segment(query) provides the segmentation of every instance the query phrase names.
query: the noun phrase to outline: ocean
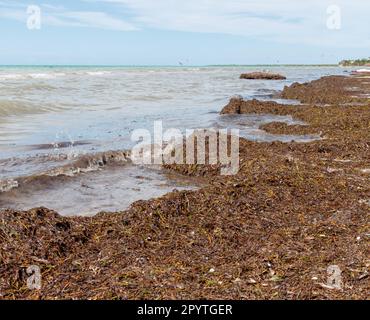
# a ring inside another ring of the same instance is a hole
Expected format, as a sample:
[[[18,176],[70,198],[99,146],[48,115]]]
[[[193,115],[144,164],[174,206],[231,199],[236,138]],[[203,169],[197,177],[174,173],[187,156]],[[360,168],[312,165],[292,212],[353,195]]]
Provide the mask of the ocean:
[[[27,66],[0,67],[0,208],[26,209],[43,205],[66,215],[90,215],[102,211],[124,210],[134,201],[160,196],[174,189],[190,189],[198,187],[191,181],[185,181],[179,177],[170,176],[158,169],[134,166],[118,156],[125,150],[132,148],[131,133],[136,129],[153,130],[154,121],[162,121],[164,129],[175,128],[180,130],[202,128],[238,128],[242,137],[258,141],[309,141],[318,137],[307,136],[299,137],[270,135],[259,129],[260,124],[275,121],[294,123],[293,118],[266,115],[220,116],[219,113],[233,95],[240,95],[247,99],[273,100],[277,92],[293,82],[306,82],[326,75],[345,74],[352,69],[327,66],[252,66],[164,67],[109,67],[45,66],[39,67]],[[240,80],[239,76],[242,72],[267,70],[285,75],[288,80],[276,81],[256,81]],[[100,161],[108,151],[116,151],[114,165],[100,165]],[[69,166],[80,159],[81,169]],[[298,103],[295,101],[279,101],[285,103]]]

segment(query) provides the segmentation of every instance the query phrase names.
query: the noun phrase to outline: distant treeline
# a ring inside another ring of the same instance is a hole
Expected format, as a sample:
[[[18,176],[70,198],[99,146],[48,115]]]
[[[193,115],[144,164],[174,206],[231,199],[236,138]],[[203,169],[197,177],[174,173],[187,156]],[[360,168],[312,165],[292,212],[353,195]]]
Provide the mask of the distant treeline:
[[[361,66],[370,65],[370,57],[366,59],[348,60],[344,60],[339,63],[340,66]]]

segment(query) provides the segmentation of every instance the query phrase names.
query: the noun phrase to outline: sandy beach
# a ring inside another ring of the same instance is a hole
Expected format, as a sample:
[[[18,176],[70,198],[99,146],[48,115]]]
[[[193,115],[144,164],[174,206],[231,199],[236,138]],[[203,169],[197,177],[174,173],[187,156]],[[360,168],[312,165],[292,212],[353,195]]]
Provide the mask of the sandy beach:
[[[0,294],[3,299],[261,299],[367,299],[370,287],[369,275],[370,161],[370,79],[366,77],[329,76],[303,84],[294,83],[275,93],[275,98],[299,100],[299,105],[281,104],[275,101],[263,101],[234,98],[218,113],[235,115],[258,114],[290,117],[305,124],[288,124],[275,121],[260,125],[260,129],[270,134],[289,135],[315,135],[321,138],[310,142],[252,141],[240,137],[240,170],[235,176],[220,176],[220,166],[194,165],[166,165],[165,170],[198,180],[202,185],[196,190],[175,191],[158,198],[137,201],[127,210],[115,213],[103,212],[91,217],[66,217],[46,208],[38,208],[27,211],[5,210],[0,213]],[[40,265],[43,280],[42,290],[28,290],[26,282],[28,265]],[[343,278],[343,288],[338,290],[327,285],[328,268],[332,265],[340,266]]]

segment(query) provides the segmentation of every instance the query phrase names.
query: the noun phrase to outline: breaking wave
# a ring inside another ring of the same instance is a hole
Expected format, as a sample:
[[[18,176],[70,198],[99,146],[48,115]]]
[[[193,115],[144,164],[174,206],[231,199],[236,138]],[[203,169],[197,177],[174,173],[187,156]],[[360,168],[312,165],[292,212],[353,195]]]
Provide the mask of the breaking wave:
[[[47,104],[41,105],[37,105],[27,102],[20,101],[14,100],[0,100],[0,117],[4,117],[9,116],[27,114],[36,114],[41,113],[52,112],[60,110],[61,108],[54,105]]]
[[[47,171],[24,177],[14,178],[0,180],[0,193],[7,192],[19,187],[25,187],[27,184],[41,181],[45,184],[49,181],[51,182],[58,178],[73,177],[80,174],[102,170],[104,167],[119,166],[131,163],[130,155],[129,151],[109,151],[95,154],[89,154],[77,156],[73,161],[67,164],[55,167]],[[43,161],[48,161],[47,156]]]

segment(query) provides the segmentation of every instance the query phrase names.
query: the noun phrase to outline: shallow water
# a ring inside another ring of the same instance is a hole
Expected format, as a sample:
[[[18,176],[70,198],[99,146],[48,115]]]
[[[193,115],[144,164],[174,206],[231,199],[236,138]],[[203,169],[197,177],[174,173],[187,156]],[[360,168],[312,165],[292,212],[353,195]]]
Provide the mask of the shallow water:
[[[279,90],[293,82],[304,82],[331,74],[344,74],[347,69],[331,67],[104,67],[0,67],[0,181],[16,181],[20,177],[35,175],[68,164],[81,154],[90,154],[112,150],[128,150],[135,144],[131,140],[131,131],[141,128],[153,131],[153,121],[162,120],[164,129],[175,128],[182,130],[194,128],[236,128],[241,130],[241,136],[255,141],[309,141],[319,137],[311,136],[279,136],[268,134],[258,128],[261,124],[273,121],[295,123],[291,118],[265,115],[220,116],[219,112],[232,95],[239,94],[246,98],[270,99]],[[131,166],[124,166],[115,170],[111,168],[66,180],[60,179],[51,185],[25,190],[12,191],[16,196],[7,193],[0,196],[0,207],[8,206],[22,208],[44,205],[60,210],[66,214],[90,212],[124,209],[133,201],[163,194],[176,186],[160,173],[151,173],[148,168],[144,173],[152,178],[145,188],[132,188],[137,181],[131,177],[137,169]],[[266,69],[286,75],[288,80],[280,81],[251,81],[238,79],[241,72]],[[81,188],[82,179],[87,179],[88,183],[94,185],[95,191]],[[161,184],[167,181],[168,188],[156,188]],[[68,201],[70,208],[62,205]],[[92,197],[96,203],[90,206]],[[106,183],[111,180],[112,186]]]
[[[72,177],[64,176],[40,176],[28,182],[23,186],[18,188],[14,188],[10,191],[5,193],[0,193],[0,208],[11,208],[23,210],[42,206],[56,211],[63,215],[79,215],[88,216],[101,211],[113,212],[126,209],[135,201],[142,200],[146,200],[161,196],[166,193],[173,191],[173,189],[182,190],[188,190],[195,189],[197,184],[190,179],[185,179],[172,175],[170,179],[160,170],[152,169],[130,165],[107,168],[104,170],[100,170],[78,175]]]

